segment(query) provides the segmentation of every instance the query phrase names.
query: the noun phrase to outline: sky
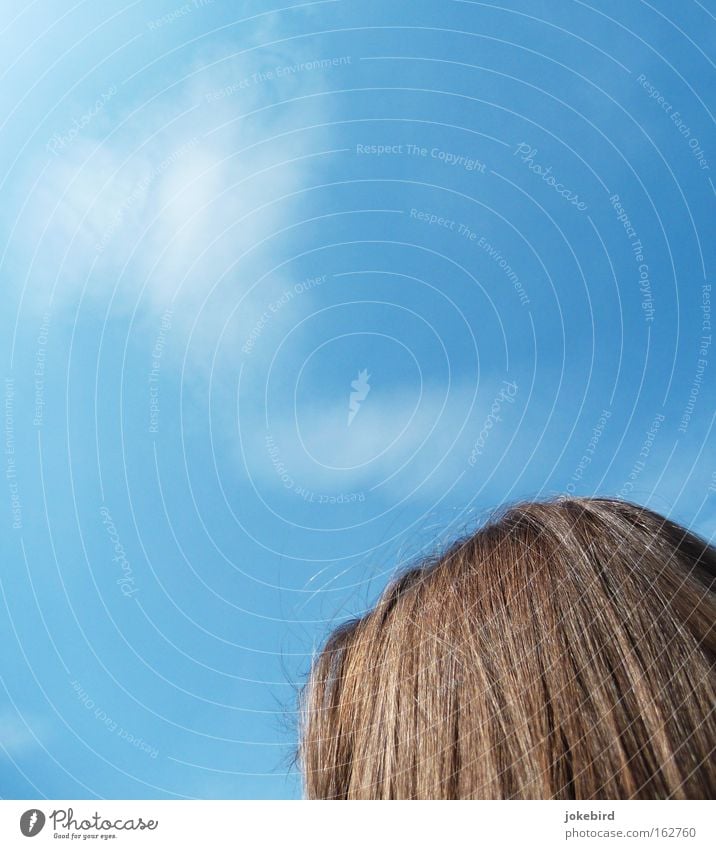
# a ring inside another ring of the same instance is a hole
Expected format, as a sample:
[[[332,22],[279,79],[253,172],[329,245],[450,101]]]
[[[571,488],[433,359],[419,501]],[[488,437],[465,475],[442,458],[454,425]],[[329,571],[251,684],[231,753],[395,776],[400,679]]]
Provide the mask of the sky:
[[[294,759],[299,723],[297,699],[315,653],[335,625],[367,609],[394,573],[483,523],[493,510],[522,499],[601,494],[646,504],[712,540],[716,531],[716,467],[711,322],[716,200],[716,2],[525,2],[322,0],[315,2],[1,1],[0,6],[0,339],[3,368],[3,484],[0,495],[0,796],[4,798],[301,798],[301,783]]]

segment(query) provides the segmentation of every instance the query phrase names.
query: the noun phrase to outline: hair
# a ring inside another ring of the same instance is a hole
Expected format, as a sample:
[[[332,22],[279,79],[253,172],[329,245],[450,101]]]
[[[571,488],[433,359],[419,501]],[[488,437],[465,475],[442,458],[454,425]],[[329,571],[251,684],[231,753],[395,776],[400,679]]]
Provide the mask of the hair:
[[[716,653],[716,549],[684,528],[645,508],[616,499],[560,499],[549,502],[526,503],[511,507],[474,533],[392,581],[370,612],[335,629],[315,660],[301,700],[302,724],[299,752],[307,797],[317,799],[619,799],[712,798],[716,789],[714,660]]]

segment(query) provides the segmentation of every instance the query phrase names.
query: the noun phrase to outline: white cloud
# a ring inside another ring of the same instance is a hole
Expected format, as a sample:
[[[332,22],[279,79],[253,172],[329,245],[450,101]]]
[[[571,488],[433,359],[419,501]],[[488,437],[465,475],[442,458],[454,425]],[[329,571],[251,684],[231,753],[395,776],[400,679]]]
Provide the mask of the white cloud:
[[[484,470],[498,463],[517,426],[521,415],[521,398],[504,405],[500,418],[486,440],[486,459],[477,473],[469,464],[473,444],[503,383],[498,378],[483,379],[475,399],[475,385],[465,382],[453,386],[427,385],[421,395],[397,388],[382,389],[377,381],[349,427],[347,420],[350,387],[329,401],[326,396],[292,410],[292,391],[286,394],[286,404],[272,405],[266,430],[263,409],[246,404],[239,422],[244,453],[236,461],[249,472],[259,490],[276,493],[304,488],[315,492],[334,493],[372,489],[377,497],[393,500],[407,496],[436,500],[465,474],[466,481],[485,478]],[[284,468],[294,485],[289,487],[282,475]]]
[[[113,313],[132,311],[141,296],[139,316],[152,318],[162,314],[174,299],[173,326],[189,330],[206,296],[214,293],[201,318],[205,345],[212,345],[227,316],[258,277],[274,265],[271,235],[288,227],[299,213],[296,201],[287,197],[309,184],[318,135],[289,130],[322,122],[321,99],[262,108],[298,95],[309,75],[295,74],[279,81],[251,81],[260,68],[304,61],[306,55],[293,43],[282,52],[273,49],[218,60],[215,54],[195,61],[190,73],[155,101],[141,106],[120,89],[107,106],[101,133],[97,120],[56,153],[44,149],[31,164],[15,195],[18,209],[28,197],[11,245],[13,267],[20,270],[17,285],[26,286],[25,306],[44,311],[54,290],[53,305],[75,308],[86,282],[86,307],[103,308],[117,288],[112,305]],[[255,296],[242,303],[238,323],[248,331],[256,311],[286,287],[286,276],[278,272],[263,279]],[[264,22],[264,39],[272,40]]]

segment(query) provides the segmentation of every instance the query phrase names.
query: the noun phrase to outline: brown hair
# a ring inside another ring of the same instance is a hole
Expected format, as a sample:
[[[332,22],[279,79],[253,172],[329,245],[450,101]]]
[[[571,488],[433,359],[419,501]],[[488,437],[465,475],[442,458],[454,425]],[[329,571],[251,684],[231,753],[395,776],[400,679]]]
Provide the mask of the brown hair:
[[[336,629],[315,661],[303,698],[303,728],[299,752],[308,798],[359,799],[552,798],[556,799],[711,798],[716,790],[714,694],[716,549],[680,526],[647,509],[623,501],[595,498],[521,504],[511,508],[476,532],[391,583],[371,612]]]

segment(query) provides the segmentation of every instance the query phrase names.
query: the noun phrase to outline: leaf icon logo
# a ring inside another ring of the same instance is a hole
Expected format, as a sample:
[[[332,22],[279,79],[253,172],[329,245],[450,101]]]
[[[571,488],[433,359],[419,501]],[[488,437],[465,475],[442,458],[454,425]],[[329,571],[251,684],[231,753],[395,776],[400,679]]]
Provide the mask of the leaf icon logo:
[[[361,404],[365,399],[370,391],[371,386],[369,382],[370,376],[366,368],[359,372],[357,379],[351,382],[352,391],[349,398],[348,426],[350,426],[358,412]]]
[[[20,821],[20,830],[25,837],[33,837],[40,833],[45,824],[45,815],[38,809],[30,809],[22,814]]]

